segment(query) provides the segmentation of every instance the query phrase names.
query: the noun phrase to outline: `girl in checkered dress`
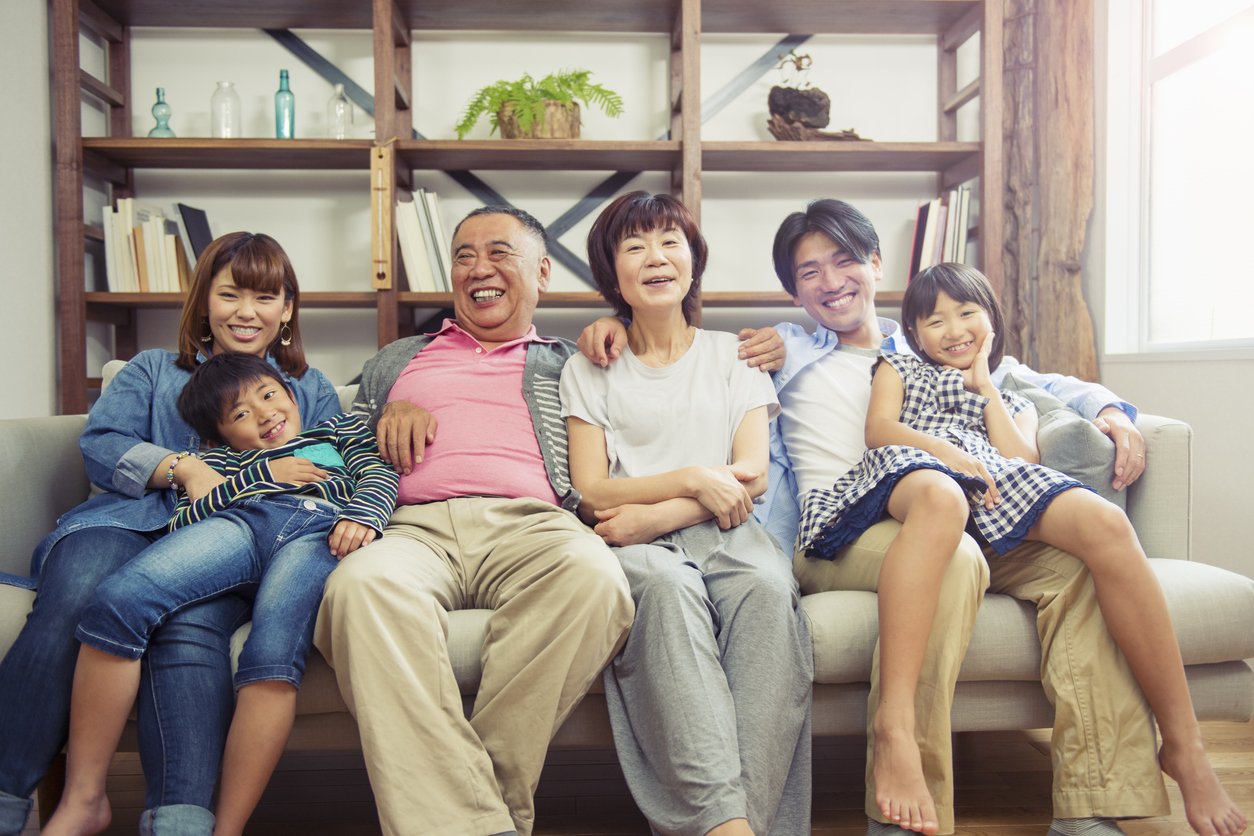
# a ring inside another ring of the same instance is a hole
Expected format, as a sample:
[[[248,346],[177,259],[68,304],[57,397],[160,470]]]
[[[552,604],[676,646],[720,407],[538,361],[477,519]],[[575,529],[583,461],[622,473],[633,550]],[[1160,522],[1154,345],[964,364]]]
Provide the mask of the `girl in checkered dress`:
[[[811,491],[805,499],[797,550],[810,556],[830,559],[887,511],[903,527],[885,557],[878,584],[881,702],[875,707],[877,799],[886,818],[904,825],[936,819],[914,739],[914,693],[938,599],[941,578],[965,528],[989,545],[994,560],[1027,540],[1060,548],[1085,563],[1093,578],[1102,614],[1158,720],[1163,742],[1159,757],[1164,770],[1180,784],[1190,825],[1200,834],[1234,836],[1245,829],[1245,819],[1219,783],[1207,759],[1185,679],[1182,660],[1162,591],[1125,513],[1079,482],[1038,464],[1036,411],[1018,394],[997,391],[989,373],[1002,360],[1002,314],[987,278],[962,264],[940,264],[913,277],[903,298],[902,317],[908,342],[918,356],[886,355],[875,365],[866,428],[867,451],[861,463],[828,490]]]

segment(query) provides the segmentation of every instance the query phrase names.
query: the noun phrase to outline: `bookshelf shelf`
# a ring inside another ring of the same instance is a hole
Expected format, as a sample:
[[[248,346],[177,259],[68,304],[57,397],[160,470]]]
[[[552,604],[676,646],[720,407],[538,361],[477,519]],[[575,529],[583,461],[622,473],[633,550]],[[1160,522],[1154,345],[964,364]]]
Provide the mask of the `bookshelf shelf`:
[[[964,164],[977,164],[981,148],[980,143],[944,142],[913,142],[891,143],[856,141],[809,141],[801,142],[779,141],[745,142],[717,141],[701,143],[702,167],[705,171],[773,172],[840,171],[881,172],[942,172]]]
[[[83,138],[84,165],[90,168],[103,168],[104,164],[127,169],[218,169],[308,170],[314,169],[369,170],[372,144],[369,140],[342,140],[218,139],[200,138],[184,139],[110,138]]]
[[[434,170],[528,170],[532,169],[662,171],[669,171],[681,164],[681,149],[679,141],[494,140],[401,140],[396,143],[397,153],[407,168]]]

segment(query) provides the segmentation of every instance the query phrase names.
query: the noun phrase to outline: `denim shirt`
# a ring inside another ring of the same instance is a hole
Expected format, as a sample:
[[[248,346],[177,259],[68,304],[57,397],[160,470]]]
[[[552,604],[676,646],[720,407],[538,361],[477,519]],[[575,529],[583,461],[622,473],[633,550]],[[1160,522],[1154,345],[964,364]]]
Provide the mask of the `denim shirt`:
[[[64,514],[53,531],[37,545],[32,560],[32,575],[36,575],[51,548],[65,535],[92,527],[113,527],[139,532],[155,532],[165,527],[175,507],[174,490],[150,490],[147,485],[152,473],[174,452],[198,450],[201,439],[177,412],[177,399],[191,373],[175,365],[177,354],[156,348],[141,352],[123,367],[90,411],[79,443],[87,473],[94,487],[102,492]],[[279,371],[294,393],[303,423],[312,425],[341,413],[337,392],[325,375],[311,367],[299,380]]]
[[[777,540],[786,553],[791,553],[799,525],[800,499],[797,479],[779,428],[779,420],[770,423],[770,456],[768,489],[755,508],[755,516]],[[1099,385],[1056,373],[1039,373],[1007,355],[992,373],[993,384],[999,386],[1010,371],[1020,380],[1043,388],[1089,420],[1093,420],[1106,407],[1117,407],[1135,421],[1137,412],[1134,406],[1119,399],[1113,392]],[[813,335],[795,323],[782,323],[774,327],[785,343],[786,355],[784,366],[772,376],[778,394],[799,374],[812,364],[837,348],[840,339],[836,333],[819,324]],[[881,334],[886,335],[880,347],[882,351],[914,354],[897,322],[881,317],[877,320]]]

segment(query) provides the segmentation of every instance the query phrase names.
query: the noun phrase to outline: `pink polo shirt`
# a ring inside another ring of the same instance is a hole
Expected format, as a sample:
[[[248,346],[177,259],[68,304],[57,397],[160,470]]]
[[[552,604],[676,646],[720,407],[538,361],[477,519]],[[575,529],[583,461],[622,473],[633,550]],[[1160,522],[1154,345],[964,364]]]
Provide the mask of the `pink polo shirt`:
[[[409,362],[391,389],[387,401],[407,400],[430,411],[437,419],[436,440],[425,448],[424,459],[408,476],[400,476],[398,504],[415,504],[466,496],[482,495],[512,498],[531,497],[558,504],[545,467],[529,409],[523,397],[524,365],[529,342],[543,342],[532,327],[524,336],[488,351],[452,320],[446,319],[437,336]]]

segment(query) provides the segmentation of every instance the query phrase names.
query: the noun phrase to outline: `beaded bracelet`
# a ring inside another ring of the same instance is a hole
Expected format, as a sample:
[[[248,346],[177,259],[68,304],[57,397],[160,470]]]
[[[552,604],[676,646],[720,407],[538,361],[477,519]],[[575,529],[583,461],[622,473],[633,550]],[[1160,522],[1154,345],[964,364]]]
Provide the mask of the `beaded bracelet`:
[[[174,477],[175,469],[179,462],[185,458],[193,456],[193,452],[183,451],[176,454],[170,463],[166,472],[166,477],[167,481],[172,488],[176,486]]]

